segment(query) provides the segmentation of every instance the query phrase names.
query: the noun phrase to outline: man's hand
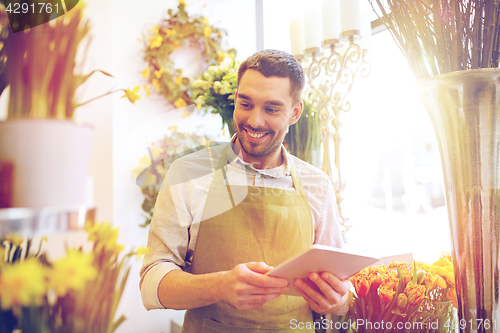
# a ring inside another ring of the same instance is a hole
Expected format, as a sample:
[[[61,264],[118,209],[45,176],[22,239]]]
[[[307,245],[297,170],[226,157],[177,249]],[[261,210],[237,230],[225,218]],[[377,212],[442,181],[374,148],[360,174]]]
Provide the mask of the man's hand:
[[[294,286],[297,291],[307,302],[312,310],[321,314],[329,314],[334,312],[340,315],[345,314],[349,308],[346,305],[348,300],[349,290],[351,285],[349,280],[341,280],[331,273],[327,272],[323,272],[320,276],[318,273],[310,273],[309,278],[318,288],[321,292],[315,290],[301,279],[296,279],[294,282]],[[338,311],[342,309],[346,311]]]
[[[259,308],[267,302],[272,300],[278,297],[290,288],[286,279],[267,276],[263,274],[273,268],[262,262],[251,262],[238,265],[233,269],[225,274],[221,287],[222,299],[239,310],[244,311]]]

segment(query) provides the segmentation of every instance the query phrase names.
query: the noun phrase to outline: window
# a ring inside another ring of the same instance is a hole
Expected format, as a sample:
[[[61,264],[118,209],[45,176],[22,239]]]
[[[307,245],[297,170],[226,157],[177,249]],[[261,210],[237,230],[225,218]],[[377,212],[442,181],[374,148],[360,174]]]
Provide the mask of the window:
[[[356,77],[349,99],[352,104],[351,110],[343,115],[341,134],[343,138],[341,149],[341,165],[346,181],[342,211],[352,226],[346,236],[349,247],[383,256],[398,253],[412,252],[415,259],[431,262],[439,257],[441,251],[451,249],[440,159],[436,140],[429,117],[417,96],[413,84],[416,80],[401,52],[387,30],[371,37],[371,74],[366,78]],[[281,0],[266,0],[264,4],[264,47],[289,51],[289,20],[302,14],[304,10],[298,3]]]

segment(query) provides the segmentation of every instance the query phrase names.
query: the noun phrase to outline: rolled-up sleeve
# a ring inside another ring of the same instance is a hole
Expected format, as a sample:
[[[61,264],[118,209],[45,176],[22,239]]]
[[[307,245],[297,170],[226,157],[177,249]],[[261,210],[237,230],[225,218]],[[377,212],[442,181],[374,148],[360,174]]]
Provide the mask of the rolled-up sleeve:
[[[164,309],[163,305],[160,303],[158,295],[158,288],[161,281],[166,274],[175,269],[186,269],[189,264],[186,262],[189,240],[189,223],[180,223],[178,216],[178,212],[182,210],[188,211],[184,199],[185,192],[182,185],[168,186],[168,181],[171,177],[182,176],[179,174],[175,175],[175,168],[172,166],[165,180],[165,185],[159,192],[155,206],[153,218],[149,229],[148,242],[149,254],[145,256],[140,273],[141,278],[140,283],[141,296],[144,306],[147,310],[156,309]],[[173,198],[175,196],[175,206]],[[185,216],[190,214],[181,214]]]

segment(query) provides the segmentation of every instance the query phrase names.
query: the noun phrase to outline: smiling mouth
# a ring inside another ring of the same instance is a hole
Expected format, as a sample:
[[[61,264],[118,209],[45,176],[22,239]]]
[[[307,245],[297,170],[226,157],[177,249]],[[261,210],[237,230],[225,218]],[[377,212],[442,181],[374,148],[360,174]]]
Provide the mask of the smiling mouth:
[[[245,130],[250,137],[254,139],[259,139],[263,137],[269,133],[267,132],[254,132],[250,131],[247,129],[245,129]]]

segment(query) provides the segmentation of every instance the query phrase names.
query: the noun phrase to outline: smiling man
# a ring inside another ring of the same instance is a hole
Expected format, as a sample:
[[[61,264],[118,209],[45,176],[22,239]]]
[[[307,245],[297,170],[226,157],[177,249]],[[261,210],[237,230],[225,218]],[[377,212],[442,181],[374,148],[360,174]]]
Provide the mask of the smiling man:
[[[159,193],[149,235],[150,254],[145,258],[141,274],[141,291],[144,304],[148,310],[158,308],[187,309],[182,332],[287,332],[293,330],[292,323],[302,323],[303,332],[311,332],[312,310],[324,314],[330,313],[343,314],[349,309],[347,301],[350,282],[339,279],[329,272],[311,273],[308,281],[296,280],[293,286],[303,297],[282,295],[290,288],[286,280],[264,275],[268,270],[313,244],[342,247],[334,190],[326,174],[293,156],[288,154],[282,144],[289,126],[295,124],[301,116],[303,105],[300,97],[304,86],[305,78],[301,64],[287,53],[274,50],[264,50],[253,55],[240,65],[238,76],[238,87],[235,97],[234,121],[236,133],[229,145],[202,150],[177,160],[170,168],[165,179],[168,186]]]

